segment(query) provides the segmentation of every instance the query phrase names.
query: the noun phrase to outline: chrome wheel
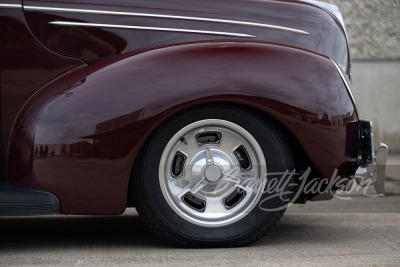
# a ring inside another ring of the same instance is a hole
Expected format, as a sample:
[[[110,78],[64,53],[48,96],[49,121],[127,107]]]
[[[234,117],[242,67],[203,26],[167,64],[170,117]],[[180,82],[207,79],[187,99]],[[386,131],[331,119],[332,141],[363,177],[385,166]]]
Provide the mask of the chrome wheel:
[[[236,124],[225,120],[217,119],[207,119],[191,123],[172,136],[162,153],[159,168],[159,183],[164,198],[177,215],[189,222],[204,227],[216,227],[230,225],[240,220],[255,208],[261,197],[265,186],[266,163],[262,149],[256,140],[248,131]]]

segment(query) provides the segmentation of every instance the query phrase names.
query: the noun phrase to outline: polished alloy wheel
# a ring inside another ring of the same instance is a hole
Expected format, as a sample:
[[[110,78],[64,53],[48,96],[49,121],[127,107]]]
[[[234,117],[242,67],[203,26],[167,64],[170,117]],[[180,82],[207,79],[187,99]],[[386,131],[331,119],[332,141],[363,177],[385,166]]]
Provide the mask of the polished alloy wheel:
[[[191,223],[205,227],[218,227],[232,224],[238,221],[254,209],[261,197],[265,186],[266,163],[262,149],[253,136],[243,128],[236,124],[225,120],[217,119],[207,119],[192,123],[173,135],[163,151],[159,167],[159,181],[162,193],[169,206],[181,217]]]

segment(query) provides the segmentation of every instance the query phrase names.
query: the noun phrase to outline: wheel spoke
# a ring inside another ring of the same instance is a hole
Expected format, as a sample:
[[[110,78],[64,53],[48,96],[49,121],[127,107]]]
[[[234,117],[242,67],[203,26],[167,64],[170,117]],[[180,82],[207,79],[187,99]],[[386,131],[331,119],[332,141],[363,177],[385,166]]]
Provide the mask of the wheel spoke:
[[[210,218],[215,217],[222,216],[220,215],[228,212],[228,211],[224,204],[222,202],[220,197],[209,197],[206,202],[205,211],[210,217]]]
[[[209,146],[207,146],[205,147],[206,161],[206,165],[208,166],[212,164],[214,164],[214,159],[213,157],[210,149]]]
[[[208,183],[207,179],[203,178],[198,182],[198,183],[191,188],[190,192],[194,195],[208,184]]]
[[[256,179],[252,177],[246,177],[238,175],[233,175],[229,173],[225,173],[222,175],[224,175],[222,179],[225,181],[230,182],[234,184],[238,187],[244,190],[249,193],[250,192],[254,189],[252,189],[254,186],[254,181],[256,181]]]
[[[240,185],[241,181],[241,178],[239,177],[229,176],[225,176],[221,179],[224,179],[222,180],[228,182],[238,185]]]
[[[232,154],[235,149],[242,145],[242,141],[240,140],[238,136],[234,135],[231,133],[227,131],[223,131],[220,143],[218,147],[227,154],[230,155]]]
[[[190,190],[190,182],[188,179],[187,174],[186,176],[178,177],[179,178],[170,176],[169,180],[170,184],[170,188],[171,192],[175,195],[179,195],[180,196],[186,193]]]
[[[198,144],[195,138],[195,135],[191,133],[189,134],[187,134],[179,139],[179,142],[176,148],[175,149],[176,152],[180,152],[185,155],[186,155],[189,160],[193,158],[195,156],[199,149]]]

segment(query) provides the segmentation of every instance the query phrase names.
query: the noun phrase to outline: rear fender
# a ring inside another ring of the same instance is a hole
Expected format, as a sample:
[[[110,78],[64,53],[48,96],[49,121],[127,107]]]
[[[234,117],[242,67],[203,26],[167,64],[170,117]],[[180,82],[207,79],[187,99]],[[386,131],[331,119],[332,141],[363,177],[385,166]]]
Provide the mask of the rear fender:
[[[347,163],[354,164],[353,159],[345,158],[345,123],[356,118],[355,111],[345,87],[334,65],[329,58],[303,50],[274,44],[242,42],[211,42],[186,44],[127,54],[106,60],[72,72],[43,88],[27,103],[17,119],[13,130],[9,153],[8,177],[11,184],[52,192],[60,199],[62,213],[85,214],[119,214],[125,210],[128,181],[135,156],[146,139],[156,127],[172,115],[192,106],[213,102],[237,103],[261,110],[276,118],[296,137],[314,164],[318,166],[327,165],[337,167]],[[322,175],[327,175],[329,170],[321,168]]]

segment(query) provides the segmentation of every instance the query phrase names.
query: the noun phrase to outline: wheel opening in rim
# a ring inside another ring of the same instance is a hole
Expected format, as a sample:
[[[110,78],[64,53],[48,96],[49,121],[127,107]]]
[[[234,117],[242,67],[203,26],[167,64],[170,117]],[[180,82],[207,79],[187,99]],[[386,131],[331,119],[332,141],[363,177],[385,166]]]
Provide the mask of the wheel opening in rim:
[[[189,192],[190,193],[186,193],[182,198],[182,199],[186,205],[187,204],[190,207],[198,211],[203,211],[205,210],[206,202],[203,200],[195,196]]]
[[[217,144],[220,142],[221,138],[221,133],[215,132],[206,132],[204,133],[200,133],[196,135],[196,139],[199,145],[212,144]]]
[[[234,152],[235,157],[236,157],[239,162],[240,167],[243,169],[250,169],[251,167],[251,162],[248,154],[246,150],[243,146],[239,146]]]
[[[239,188],[238,188],[232,192],[229,196],[224,199],[224,203],[227,209],[230,209],[237,205],[241,200],[245,197],[246,193],[245,191]]]
[[[177,176],[182,176],[183,172],[183,167],[185,163],[186,159],[186,157],[183,153],[177,152],[175,156],[174,157],[172,165],[172,175],[176,177]]]

